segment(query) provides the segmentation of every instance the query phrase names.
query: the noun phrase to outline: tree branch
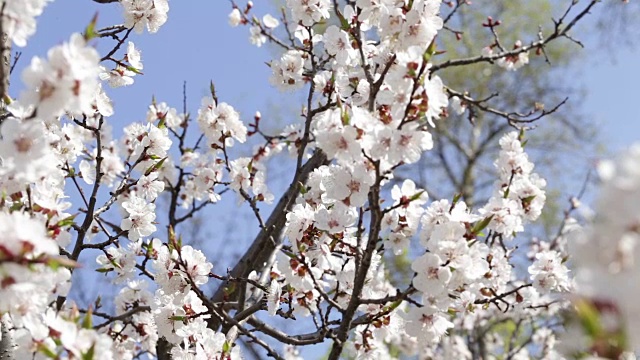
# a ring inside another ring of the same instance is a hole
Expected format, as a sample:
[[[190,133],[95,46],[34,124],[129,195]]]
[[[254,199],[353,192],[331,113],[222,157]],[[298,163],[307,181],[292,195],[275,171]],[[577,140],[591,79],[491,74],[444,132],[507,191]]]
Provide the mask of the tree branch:
[[[439,64],[435,64],[430,68],[431,74],[442,69],[455,66],[460,66],[484,62],[492,62],[501,58],[516,56],[521,53],[541,48],[553,40],[564,37],[571,41],[576,42],[568,33],[576,24],[579,21],[590,12],[590,10],[601,0],[590,0],[592,1],[564,27],[561,26],[569,12],[577,2],[573,2],[563,15],[558,21],[554,21],[555,25],[554,30],[548,37],[510,51],[489,55],[483,55],[467,58],[449,60]]]
[[[245,277],[253,270],[259,268],[270,258],[272,253],[277,247],[281,241],[281,234],[286,222],[286,215],[291,209],[302,187],[306,181],[311,172],[328,162],[326,155],[319,148],[314,154],[301,168],[298,174],[294,178],[288,189],[281,198],[269,217],[264,227],[257,236],[250,247],[240,259],[229,274],[229,278]],[[213,302],[233,301],[239,293],[237,291],[225,298],[225,288],[229,285],[229,281],[225,281],[217,290],[212,297]]]

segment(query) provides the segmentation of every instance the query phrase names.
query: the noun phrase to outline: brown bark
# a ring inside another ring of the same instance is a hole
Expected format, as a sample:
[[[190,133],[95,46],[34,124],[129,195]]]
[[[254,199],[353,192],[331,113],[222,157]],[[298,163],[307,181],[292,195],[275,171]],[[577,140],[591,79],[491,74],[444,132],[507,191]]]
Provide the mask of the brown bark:
[[[240,259],[229,274],[231,278],[246,277],[251,271],[260,269],[280,243],[282,231],[286,223],[286,214],[291,210],[300,191],[300,187],[305,184],[310,173],[314,170],[328,162],[326,155],[321,150],[317,150],[314,154],[301,169],[298,175],[294,179],[288,189],[281,198],[268,219],[264,227],[257,236],[250,247]],[[225,300],[225,289],[230,283],[225,281],[217,290],[212,299],[213,302],[231,301],[235,300],[239,291],[228,294]]]
[[[8,94],[11,56],[11,44],[8,35],[3,31],[2,30],[0,44],[0,101],[3,101]],[[4,321],[0,321],[0,360],[12,360],[15,358],[13,353],[15,346],[13,339],[7,325],[7,322],[3,320]],[[0,32],[3,28],[2,13],[0,15]]]

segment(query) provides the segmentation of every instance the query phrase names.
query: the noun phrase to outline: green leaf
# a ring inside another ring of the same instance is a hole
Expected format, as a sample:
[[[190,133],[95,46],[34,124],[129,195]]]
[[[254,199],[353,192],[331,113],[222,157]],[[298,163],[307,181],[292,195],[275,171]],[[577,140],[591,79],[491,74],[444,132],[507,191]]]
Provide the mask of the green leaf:
[[[525,132],[524,128],[521,128],[519,132],[518,139],[521,143],[524,139]]]
[[[55,271],[61,267],[68,268],[76,268],[80,267],[80,264],[72,260],[65,257],[57,257],[55,258],[51,258],[47,259],[46,263],[51,269]]]
[[[145,176],[147,176],[151,173],[160,169],[163,165],[167,157],[165,157],[150,167],[145,171]]]
[[[86,313],[82,322],[82,327],[85,329],[90,329],[93,327],[92,322],[92,309],[93,308],[89,307]]]
[[[475,224],[471,231],[474,235],[476,235],[486,228],[488,226],[492,219],[494,215],[492,215],[480,221],[475,223]]]
[[[115,259],[109,259],[110,263],[114,266],[114,270],[115,268],[122,269],[122,266],[118,263],[117,263]]]
[[[350,124],[350,118],[348,113],[346,112],[348,111],[343,111],[342,114],[342,122],[345,126]]]
[[[166,128],[166,113],[165,116],[161,117],[159,122],[157,126],[160,129]]]
[[[307,187],[301,182],[298,182],[298,185],[300,190],[300,194],[303,195],[307,193],[308,191]]]
[[[429,62],[434,54],[436,53],[436,47],[435,38],[434,38],[423,55],[423,59],[425,62]]]
[[[140,75],[144,75],[141,71],[134,67],[129,65],[129,66],[126,67],[126,69]]]
[[[85,29],[83,36],[84,36],[85,41],[88,41],[98,36],[98,35],[95,30],[97,22],[98,17],[98,13],[96,13],[93,17],[90,23],[89,23]]]
[[[41,344],[38,349],[38,351],[44,355],[49,358],[54,359],[58,358],[57,354],[52,350],[47,347],[46,345],[42,344]]]
[[[231,350],[231,344],[227,341],[225,341],[223,345],[223,353],[225,354],[229,354]]]
[[[146,256],[150,258],[153,253],[153,241],[151,241],[144,247],[146,251]]]
[[[585,300],[580,300],[574,303],[576,312],[585,332],[589,335],[593,337],[599,337],[603,330],[602,327],[599,314],[597,309],[589,302]]]
[[[171,251],[175,249],[180,249],[180,245],[178,240],[177,239],[176,234],[174,228],[170,225],[168,230],[169,232],[168,246]]]
[[[410,201],[414,201],[417,200],[422,196],[425,191],[423,190],[413,195],[410,199]]]
[[[86,353],[82,354],[82,359],[85,360],[93,360],[95,356],[95,345],[94,343]]]
[[[65,227],[70,226],[74,224],[74,221],[75,217],[79,214],[75,214],[58,221],[58,223],[56,225],[59,227]]]
[[[536,196],[534,195],[532,195],[521,199],[522,203],[526,205],[530,204],[535,198]]]
[[[291,259],[293,259],[297,258],[297,255],[288,251],[287,251],[283,249],[282,251],[284,254],[286,256]]]
[[[335,12],[340,22],[340,26],[341,30],[343,30],[347,32],[349,32],[350,26],[350,24],[348,20],[343,16],[341,12],[336,10]]]
[[[225,287],[224,290],[225,295],[229,296],[230,295],[234,293],[236,289],[236,287],[235,283],[229,283],[228,286]]]

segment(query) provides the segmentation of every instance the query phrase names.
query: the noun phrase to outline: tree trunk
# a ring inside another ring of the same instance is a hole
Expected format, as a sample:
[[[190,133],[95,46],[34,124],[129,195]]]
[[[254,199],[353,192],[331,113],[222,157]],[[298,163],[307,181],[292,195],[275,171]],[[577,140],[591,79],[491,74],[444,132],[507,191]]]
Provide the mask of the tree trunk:
[[[5,108],[3,102],[8,93],[11,64],[11,43],[8,35],[4,31],[2,14],[0,14],[0,29],[1,33],[0,46],[0,102]],[[13,352],[16,346],[13,341],[12,335],[9,329],[8,321],[2,319],[0,322],[0,360],[14,360],[15,358]]]
[[[16,346],[14,343],[9,329],[8,322],[4,320],[0,320],[0,360],[15,360],[15,357],[13,353]]]

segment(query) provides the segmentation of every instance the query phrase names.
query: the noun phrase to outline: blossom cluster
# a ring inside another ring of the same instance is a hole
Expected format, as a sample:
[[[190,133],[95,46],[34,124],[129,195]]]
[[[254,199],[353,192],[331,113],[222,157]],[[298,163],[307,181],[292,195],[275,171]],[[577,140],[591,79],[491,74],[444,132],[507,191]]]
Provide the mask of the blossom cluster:
[[[13,341],[18,344],[16,358],[31,357],[35,354],[76,358],[113,359],[113,336],[98,332],[90,326],[92,315],[81,316],[72,301],[61,308],[71,286],[71,271],[78,266],[76,251],[81,250],[82,238],[91,239],[101,229],[94,220],[90,229],[76,230],[78,242],[70,248],[76,216],[66,212],[71,205],[65,194],[66,177],[81,176],[88,185],[115,185],[126,171],[116,140],[112,139],[110,126],[104,122],[104,118],[113,115],[113,108],[98,79],[100,56],[87,35],[73,34],[70,40],[50,49],[46,58],[35,57],[22,74],[25,88],[17,100],[5,97],[6,106],[0,143],[0,181],[3,197],[0,214],[0,220],[3,233],[0,256],[2,277],[0,313],[3,317],[2,326],[13,328]],[[164,188],[164,183],[157,180],[157,172],[149,172],[137,180],[139,198],[134,193],[122,204],[129,216],[122,221],[122,227],[134,241],[155,231],[153,201]],[[47,1],[2,1],[3,30],[19,46],[25,46],[27,37],[35,31],[35,16],[39,15]],[[165,156],[169,145],[162,138],[163,131],[150,125],[142,135],[138,133],[140,143],[128,156],[141,156],[138,165],[154,165],[159,157]],[[142,241],[129,245],[129,253],[118,248],[110,248],[98,260],[106,271],[117,270],[120,278],[132,278],[136,256],[141,254]],[[133,67],[142,68],[136,49],[130,44],[126,59]],[[145,19],[157,22],[163,2],[151,6]],[[142,11],[142,2],[134,1],[122,5],[131,5]],[[97,147],[89,145],[97,139]],[[78,162],[79,172],[73,169]]]
[[[79,34],[73,34],[69,42],[55,47],[49,50],[47,60],[37,57],[33,58],[29,67],[23,72],[22,76],[26,89],[20,97],[20,101],[24,106],[29,105],[34,107],[39,118],[44,120],[60,116],[66,111],[74,114],[93,113],[92,102],[98,90],[98,82],[97,78],[99,54],[93,47],[87,45],[86,40]]]
[[[12,41],[18,46],[22,47],[26,46],[28,38],[34,34],[36,30],[36,17],[42,14],[45,7],[50,0],[28,0],[22,1],[4,0],[0,2],[2,10],[2,30],[7,36]]]
[[[71,270],[77,266],[76,258],[60,256],[71,241],[71,227],[76,217],[66,211],[72,204],[66,200],[65,185],[66,167],[77,160],[83,152],[87,135],[80,125],[60,122],[60,116],[66,113],[69,117],[87,115],[94,121],[100,116],[99,110],[109,112],[109,104],[103,100],[97,77],[99,55],[80,34],[74,34],[69,41],[51,48],[46,59],[36,57],[22,73],[25,89],[18,100],[14,100],[6,108],[7,114],[2,126],[0,181],[3,197],[0,214],[3,232],[2,247],[2,305],[0,311],[3,316],[3,326],[11,326],[14,330],[14,340],[20,345],[17,357],[30,357],[30,353],[52,354],[63,353],[70,357],[82,357],[96,350],[102,351],[100,358],[110,359],[111,339],[83,326],[78,311],[72,304],[62,313],[56,313],[50,305],[66,297],[71,286]]]
[[[125,27],[132,28],[138,33],[142,33],[145,28],[151,33],[157,32],[162,25],[167,21],[168,17],[169,6],[167,0],[119,0],[123,8],[123,14],[125,22]]]
[[[529,57],[528,52],[518,50],[523,46],[521,41],[519,40],[514,44],[513,49],[519,53],[513,55],[507,54],[498,58],[496,62],[497,65],[505,69],[510,71],[514,71],[519,69],[529,63]],[[491,57],[496,55],[495,49],[495,45],[483,48],[482,52],[483,56]],[[498,54],[504,54],[505,52],[503,48]]]
[[[128,38],[131,33],[156,32],[168,20],[168,0],[120,0],[124,24],[95,31],[92,27],[49,50],[46,58],[35,57],[21,75],[26,88],[16,101],[6,96],[0,133],[0,231],[0,325],[18,345],[16,358],[133,359],[146,355],[179,359],[241,359],[238,337],[243,335],[275,357],[275,350],[257,335],[311,344],[333,339],[331,359],[341,354],[358,359],[387,359],[403,356],[450,359],[474,359],[470,340],[476,330],[487,332],[485,350],[511,358],[558,358],[555,333],[544,325],[559,317],[568,302],[557,294],[578,291],[596,306],[604,301],[630,319],[638,312],[621,284],[634,280],[634,255],[638,224],[635,208],[620,199],[638,195],[637,148],[619,162],[600,166],[606,182],[603,215],[577,243],[578,283],[573,283],[564,243],[540,240],[530,246],[525,269],[515,269],[522,255],[516,237],[541,216],[546,199],[546,181],[537,174],[525,150],[524,131],[503,134],[494,164],[496,179],[485,202],[471,206],[463,196],[431,200],[426,185],[396,178],[396,168],[417,163],[435,145],[438,127],[453,126],[449,111],[461,114],[478,104],[449,90],[432,60],[439,52],[435,36],[445,27],[440,0],[357,0],[344,3],[327,0],[288,1],[283,17],[253,17],[251,1],[242,9],[233,2],[228,24],[249,26],[250,41],[257,46],[273,41],[285,50],[272,61],[270,83],[282,92],[309,91],[301,122],[287,125],[278,135],[268,135],[260,125],[263,117],[258,111],[250,124],[236,108],[218,98],[213,83],[195,118],[153,98],[142,120],[123,126],[121,138],[114,138],[111,120],[115,113],[107,92],[134,84],[134,77],[143,75],[142,51]],[[238,263],[241,273],[214,274],[214,264],[181,231],[184,223],[207,205],[217,203],[228,190],[249,207],[260,226],[257,241]],[[80,254],[95,253],[93,268],[118,288],[113,300],[76,304],[70,296],[72,275],[86,263]],[[1,1],[3,30],[20,47],[35,30],[35,17],[41,13],[46,0]],[[267,162],[282,152],[296,159],[291,184],[266,222],[262,210],[276,198],[267,185]],[[498,44],[485,48],[483,55],[514,71],[530,61],[519,41],[509,54]],[[492,326],[509,320],[522,326],[532,342],[514,350]],[[290,337],[262,322],[264,318],[311,323],[317,333]],[[101,57],[93,41],[116,40],[113,50]],[[73,215],[67,193],[72,186],[83,203]],[[392,271],[403,261],[409,274],[400,286]],[[284,359],[301,359],[298,349],[286,345]],[[604,234],[618,240],[615,248],[607,247]],[[255,145],[250,153],[237,151],[246,143]],[[214,278],[219,291],[209,296]],[[605,290],[610,281],[617,287],[613,293]],[[199,131],[193,142],[191,132],[196,124]],[[625,216],[607,217],[611,209]],[[277,39],[280,30],[289,38]]]
[[[17,211],[12,213],[0,212],[0,224],[3,230],[3,239],[0,251],[0,314],[11,314],[15,325],[20,325],[25,317],[31,318],[35,314],[44,312],[49,302],[55,299],[56,294],[66,295],[70,285],[70,271],[63,267],[53,270],[55,264],[63,261],[58,256],[58,244],[49,234],[41,219],[33,219],[27,214]]]
[[[110,59],[115,63],[115,67],[108,72],[106,67],[102,66],[101,69],[100,78],[107,81],[110,86],[114,88],[132,85],[134,81],[133,77],[141,73],[144,67],[142,61],[140,50],[136,48],[134,42],[128,41],[127,52],[122,60],[118,60]]]

